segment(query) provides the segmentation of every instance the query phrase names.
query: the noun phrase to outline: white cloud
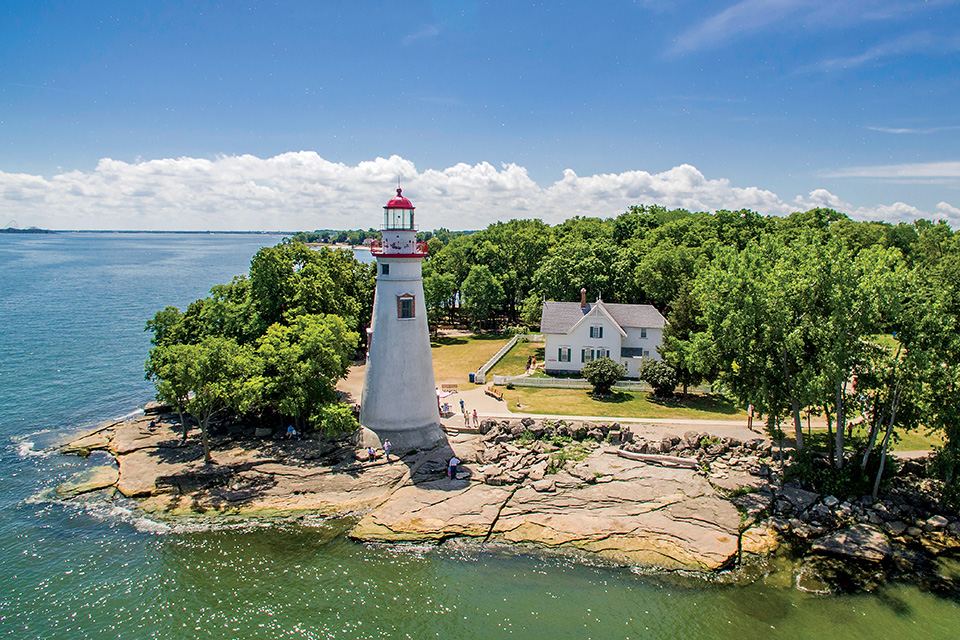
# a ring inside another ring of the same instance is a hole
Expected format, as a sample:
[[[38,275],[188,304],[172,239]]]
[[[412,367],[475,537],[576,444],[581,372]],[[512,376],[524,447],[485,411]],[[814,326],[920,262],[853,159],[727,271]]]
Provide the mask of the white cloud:
[[[542,187],[530,178],[526,169],[515,164],[462,163],[443,169],[418,170],[412,162],[398,156],[361,162],[354,166],[328,161],[313,152],[300,151],[263,159],[252,155],[193,158],[161,159],[131,163],[103,158],[92,172],[70,171],[48,177],[0,172],[0,211],[21,225],[58,229],[227,230],[310,230],[320,228],[364,228],[380,226],[383,205],[392,195],[398,178],[417,208],[421,228],[480,229],[497,220],[536,217],[553,224],[575,215],[613,217],[635,204],[654,204],[697,211],[748,208],[764,214],[785,215],[796,209],[829,206],[863,219],[911,219],[930,215],[902,203],[856,209],[822,188],[788,203],[772,192],[758,187],[737,187],[724,178],[707,178],[694,166],[683,164],[658,174],[641,171],[580,176],[568,168],[557,182]],[[956,223],[960,216],[944,202],[940,212]]]
[[[899,128],[885,127],[867,126],[866,129],[883,133],[898,134],[914,134],[925,135],[944,131],[948,131],[960,129],[960,126],[945,126],[921,128]]]
[[[729,42],[733,34],[743,34],[760,30],[771,23],[782,20],[810,2],[803,0],[742,0],[697,24],[678,36],[670,50],[671,53],[680,53],[708,48],[725,42]]]
[[[936,205],[937,210],[941,212],[945,216],[953,220],[960,220],[960,209],[945,202],[941,202]]]
[[[886,165],[849,167],[822,173],[822,177],[842,178],[915,179],[960,178],[960,161],[949,161],[947,162],[923,163],[913,163]]]
[[[816,207],[822,207],[831,208],[846,214],[855,220],[889,222],[912,222],[921,218],[932,219],[945,219],[954,227],[960,226],[960,210],[944,202],[938,203],[937,208],[938,214],[932,214],[916,207],[899,201],[889,205],[881,204],[870,207],[856,206],[844,201],[837,196],[825,189],[814,189],[806,197],[798,196],[793,200],[798,210],[806,210]]]

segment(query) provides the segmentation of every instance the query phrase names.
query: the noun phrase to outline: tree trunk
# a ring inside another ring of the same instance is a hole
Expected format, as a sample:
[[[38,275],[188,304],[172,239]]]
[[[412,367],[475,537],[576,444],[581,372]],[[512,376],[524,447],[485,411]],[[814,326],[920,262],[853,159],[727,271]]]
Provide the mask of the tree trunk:
[[[182,436],[182,442],[186,442],[189,430],[189,426],[184,418],[183,409],[182,405],[178,401],[177,408],[178,414],[183,431]]]
[[[784,349],[781,354],[781,362],[784,379],[789,394],[794,422],[796,442],[796,447],[797,451],[803,450],[803,441],[802,424],[800,416],[800,410],[798,401],[790,383],[790,379],[786,359],[786,353]]]
[[[826,421],[828,435],[827,442],[827,446],[829,458],[829,462],[832,467],[835,463],[834,446],[835,441],[833,435],[831,416],[827,405],[823,405],[823,409]]]
[[[894,391],[891,403],[891,415],[882,445],[880,461],[873,488],[872,495],[872,500],[876,502],[878,494],[890,437],[892,433],[899,402],[900,394],[900,385],[898,384]]]
[[[835,444],[836,458],[835,465],[838,470],[842,469],[844,458],[844,441],[845,419],[845,412],[844,393],[846,381],[846,373],[842,371],[837,385],[835,405],[836,407],[836,425]]]
[[[204,461],[207,465],[213,463],[211,456],[208,432],[209,420],[212,414],[208,414],[204,416],[198,416],[198,422],[201,432],[201,437],[204,454]]]
[[[868,443],[861,462],[861,469],[865,470],[867,466],[870,455],[876,443],[877,437],[882,420],[879,411],[879,400],[875,399],[874,403],[873,416]],[[876,397],[879,398],[879,392]]]

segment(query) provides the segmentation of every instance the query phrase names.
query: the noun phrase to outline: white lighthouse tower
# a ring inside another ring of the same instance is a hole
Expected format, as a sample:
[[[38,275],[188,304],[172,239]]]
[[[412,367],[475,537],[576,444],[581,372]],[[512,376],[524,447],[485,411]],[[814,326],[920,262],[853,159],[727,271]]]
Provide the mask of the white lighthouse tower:
[[[444,440],[440,425],[427,318],[422,282],[421,263],[427,254],[426,243],[416,241],[417,228],[414,222],[414,207],[398,187],[397,194],[384,208],[384,221],[381,232],[381,241],[371,247],[377,262],[376,290],[371,325],[368,338],[368,352],[361,404],[360,420],[363,427],[365,444],[377,446],[388,438],[396,451],[431,448]]]

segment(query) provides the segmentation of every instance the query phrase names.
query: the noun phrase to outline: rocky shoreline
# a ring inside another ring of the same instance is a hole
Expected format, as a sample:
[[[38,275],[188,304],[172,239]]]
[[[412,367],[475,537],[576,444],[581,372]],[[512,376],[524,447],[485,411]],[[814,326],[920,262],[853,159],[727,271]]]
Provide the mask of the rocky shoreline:
[[[184,443],[176,416],[155,405],[145,416],[101,428],[65,444],[61,452],[82,455],[104,450],[117,462],[90,468],[56,489],[61,500],[95,495],[111,499],[118,493],[134,500],[143,512],[162,518],[345,516],[357,521],[347,534],[362,543],[441,542],[452,538],[552,551],[585,553],[610,562],[656,570],[683,570],[710,573],[761,566],[779,552],[797,556],[796,586],[812,592],[870,589],[887,579],[923,579],[936,588],[953,589],[946,566],[960,547],[960,520],[932,498],[933,486],[912,473],[902,473],[876,505],[867,498],[822,496],[778,479],[775,448],[763,437],[744,441],[693,431],[654,439],[617,423],[516,420],[484,420],[478,432],[450,435],[448,445],[429,451],[412,451],[399,458],[371,460],[349,440],[281,440],[282,435],[239,425],[220,425],[214,432],[214,465],[204,465],[196,433]],[[447,459],[455,453],[463,462],[455,479],[446,477]]]

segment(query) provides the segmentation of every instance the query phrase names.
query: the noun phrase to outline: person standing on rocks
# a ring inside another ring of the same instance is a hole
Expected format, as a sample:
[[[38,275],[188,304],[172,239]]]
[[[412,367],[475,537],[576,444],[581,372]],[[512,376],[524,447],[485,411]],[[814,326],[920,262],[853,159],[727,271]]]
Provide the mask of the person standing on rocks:
[[[473,425],[475,428],[479,428],[479,420],[478,413],[476,409],[474,409],[472,413]]]
[[[456,479],[457,470],[458,466],[461,461],[455,455],[450,458],[448,465],[448,474],[451,479]]]
[[[385,460],[388,461],[390,460],[390,453],[392,446],[392,444],[388,438],[383,444],[383,448],[385,456]]]

